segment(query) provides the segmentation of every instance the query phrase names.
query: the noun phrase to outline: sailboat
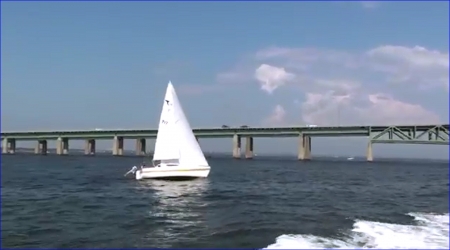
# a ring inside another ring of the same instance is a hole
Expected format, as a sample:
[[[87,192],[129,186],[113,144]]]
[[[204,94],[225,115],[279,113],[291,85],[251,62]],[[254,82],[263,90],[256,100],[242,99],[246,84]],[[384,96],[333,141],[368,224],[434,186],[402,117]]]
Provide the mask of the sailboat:
[[[139,170],[135,165],[125,176],[132,172],[135,176],[136,180],[147,179],[169,179],[174,180],[185,179],[204,178],[208,176],[211,168],[208,163],[185,115],[172,83],[169,82],[167,87],[162,109],[155,145],[155,148],[152,162],[153,166],[141,166]]]

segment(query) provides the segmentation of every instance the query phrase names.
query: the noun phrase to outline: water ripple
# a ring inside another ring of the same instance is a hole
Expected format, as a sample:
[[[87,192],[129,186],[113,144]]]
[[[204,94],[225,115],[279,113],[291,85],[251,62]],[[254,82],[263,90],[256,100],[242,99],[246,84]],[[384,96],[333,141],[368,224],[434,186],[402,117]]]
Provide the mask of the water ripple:
[[[330,162],[317,160],[305,163],[293,161],[275,160],[236,161],[229,159],[209,159],[213,168],[209,179],[185,182],[137,181],[123,178],[123,173],[140,160],[135,158],[56,156],[39,157],[30,155],[21,157],[2,155],[2,247],[35,248],[39,247],[66,248],[147,248],[151,247],[174,248],[303,248],[339,247],[344,248],[395,248],[410,247],[437,248],[448,247],[448,163],[431,162],[423,163],[388,162],[367,164],[363,162],[334,161]]]

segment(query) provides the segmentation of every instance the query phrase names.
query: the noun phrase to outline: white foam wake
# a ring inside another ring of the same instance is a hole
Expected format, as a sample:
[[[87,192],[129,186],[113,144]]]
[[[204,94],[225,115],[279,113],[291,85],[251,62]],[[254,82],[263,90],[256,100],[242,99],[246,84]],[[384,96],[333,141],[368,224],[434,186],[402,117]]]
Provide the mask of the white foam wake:
[[[402,225],[359,220],[355,222],[351,231],[348,237],[341,239],[326,238],[310,235],[282,235],[276,238],[276,243],[269,245],[266,249],[296,249],[339,248],[352,249],[359,248],[394,249],[449,249],[449,214],[439,215],[434,214],[410,213],[408,215],[415,217],[416,225]]]

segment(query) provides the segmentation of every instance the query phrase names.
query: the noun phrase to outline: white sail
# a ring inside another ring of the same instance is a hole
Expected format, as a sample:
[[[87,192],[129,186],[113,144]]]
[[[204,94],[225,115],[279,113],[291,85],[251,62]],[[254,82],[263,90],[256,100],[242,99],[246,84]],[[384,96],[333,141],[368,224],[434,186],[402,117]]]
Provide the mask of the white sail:
[[[191,166],[208,166],[208,162],[207,162],[199,144],[185,115],[180,102],[173,86],[169,81],[168,89],[171,89],[173,98],[174,111],[174,115],[176,120],[175,124],[177,132],[179,138],[177,142],[178,142],[180,155],[180,165]]]
[[[155,147],[154,160],[170,160],[170,161],[178,159],[180,165],[192,167],[199,166],[209,166],[200,147],[195,137],[188,121],[185,115],[174,88],[170,81],[167,88],[167,89],[160,121]]]
[[[177,138],[175,132],[175,120],[173,104],[173,98],[172,91],[169,91],[169,88],[167,88],[163,105],[159,123],[153,158],[154,161],[168,161],[179,160],[180,156],[178,146],[176,142]]]

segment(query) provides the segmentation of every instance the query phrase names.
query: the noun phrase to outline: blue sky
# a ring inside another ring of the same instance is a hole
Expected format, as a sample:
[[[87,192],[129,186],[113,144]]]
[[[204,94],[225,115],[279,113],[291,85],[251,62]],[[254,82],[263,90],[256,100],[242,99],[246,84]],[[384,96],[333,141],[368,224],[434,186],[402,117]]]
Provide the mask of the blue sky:
[[[227,125],[276,126],[281,125],[316,124],[321,125],[354,124],[419,123],[448,122],[448,62],[449,26],[448,2],[281,2],[199,2],[195,3],[165,2],[1,2],[2,130],[29,130],[115,128],[156,128],[167,82],[172,80],[193,128]],[[320,139],[312,146],[315,154],[364,154],[365,139],[348,140]],[[255,147],[255,151],[270,152],[277,145],[275,152],[296,153],[295,139],[272,140],[258,139]],[[205,151],[231,151],[231,141],[220,139],[201,142]],[[432,156],[448,156],[448,147],[413,146],[413,151]],[[377,146],[375,153],[407,155],[411,152],[408,146]],[[104,147],[110,147],[110,142],[103,142]]]

